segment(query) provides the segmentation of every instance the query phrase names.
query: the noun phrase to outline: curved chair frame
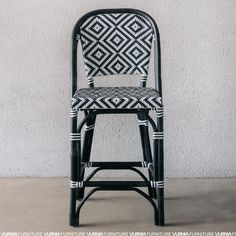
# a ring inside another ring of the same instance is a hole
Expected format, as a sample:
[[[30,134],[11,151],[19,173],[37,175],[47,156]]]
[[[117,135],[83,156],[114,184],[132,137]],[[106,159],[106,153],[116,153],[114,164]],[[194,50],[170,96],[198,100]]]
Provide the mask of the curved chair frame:
[[[141,109],[112,109],[90,110],[84,110],[84,118],[78,125],[77,118],[77,111],[72,107],[70,111],[71,123],[71,152],[70,203],[69,222],[71,226],[79,226],[80,209],[88,198],[96,191],[117,190],[123,191],[128,190],[135,191],[147,199],[152,205],[154,209],[154,221],[156,225],[164,226],[164,164],[163,141],[163,106],[156,111],[157,123],[149,115],[149,110]],[[131,114],[136,114],[139,121],[140,134],[143,153],[144,162],[90,162],[90,156],[96,116],[100,114],[115,114],[113,113]],[[81,24],[90,17],[98,14],[133,13],[143,16],[151,22],[154,32],[154,59],[155,65],[154,69],[155,75],[155,86],[162,98],[161,71],[161,62],[160,39],[159,32],[156,24],[152,17],[142,11],[134,9],[103,9],[93,11],[88,13],[78,20],[74,28],[72,35],[72,69],[71,92],[71,99],[77,90],[77,50],[79,38],[78,36]],[[144,181],[91,181],[91,178],[99,171],[104,169],[128,169],[134,171],[140,175]],[[148,122],[152,126],[153,132],[153,156],[152,154],[149,137]],[[86,180],[84,180],[84,175],[86,167],[97,167]],[[149,176],[149,180],[138,170],[134,167],[143,167],[148,169]],[[81,146],[81,132],[84,125],[86,124],[84,133],[83,144]],[[96,187],[88,193],[84,196],[85,187]],[[148,195],[139,189],[137,187],[148,187]],[[141,86],[146,88],[146,82],[142,82]],[[81,202],[77,207],[77,200],[81,200]]]

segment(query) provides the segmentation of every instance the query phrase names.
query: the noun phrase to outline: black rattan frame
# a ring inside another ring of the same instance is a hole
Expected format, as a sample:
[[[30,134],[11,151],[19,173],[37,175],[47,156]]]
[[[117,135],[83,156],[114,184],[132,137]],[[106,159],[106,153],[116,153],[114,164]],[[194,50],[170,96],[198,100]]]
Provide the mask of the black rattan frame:
[[[84,112],[85,118],[78,124],[77,119],[77,111],[72,108],[70,112],[71,116],[71,162],[70,201],[69,224],[72,226],[79,226],[80,210],[87,199],[96,191],[112,191],[116,190],[125,191],[134,191],[140,194],[150,202],[154,209],[154,221],[156,225],[164,226],[164,163],[163,142],[163,138],[157,138],[158,134],[163,133],[163,107],[161,112],[157,113],[157,123],[149,115],[149,110],[141,109],[115,109],[85,110]],[[96,116],[100,114],[116,114],[114,113],[131,114],[136,114],[139,121],[141,121],[140,130],[141,141],[143,153],[143,162],[90,162],[90,155],[94,129],[89,129],[84,132],[83,145],[81,143],[81,131],[85,123],[88,127],[95,126]],[[149,20],[153,26],[155,41],[154,39],[155,86],[162,98],[161,71],[161,56],[159,31],[155,22],[147,13],[134,9],[102,9],[90,12],[79,19],[74,28],[72,35],[72,69],[71,92],[71,99],[76,91],[78,86],[77,81],[77,54],[78,40],[77,36],[79,32],[81,24],[90,17],[97,14],[128,13],[138,14]],[[134,171],[142,177],[143,181],[91,181],[92,177],[99,171],[105,169],[125,169]],[[149,136],[148,125],[143,125],[142,121],[150,123],[153,130],[153,154],[152,154]],[[89,167],[97,168],[84,180],[85,169]],[[135,168],[140,167],[148,168],[148,178],[141,172]],[[89,192],[84,196],[85,187],[95,187]],[[139,187],[146,187],[148,190],[148,194],[139,189]],[[77,206],[77,200],[82,201]],[[146,83],[140,85],[145,88]]]

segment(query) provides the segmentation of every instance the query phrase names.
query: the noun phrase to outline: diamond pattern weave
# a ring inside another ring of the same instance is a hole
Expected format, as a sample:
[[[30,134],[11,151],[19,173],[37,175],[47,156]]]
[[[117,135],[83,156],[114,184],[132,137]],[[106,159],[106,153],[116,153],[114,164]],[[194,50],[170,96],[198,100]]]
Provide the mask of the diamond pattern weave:
[[[153,88],[135,87],[95,87],[93,88],[85,88],[77,90],[72,100],[72,106],[78,110],[89,109],[152,109],[156,110],[163,105],[161,103],[161,98],[157,91]]]
[[[138,74],[143,76],[147,76],[153,37],[153,29],[151,23],[145,18],[140,15],[128,13],[121,13],[117,14],[99,14],[88,18],[80,27],[80,35],[85,64],[85,66],[87,77],[92,77],[105,75],[124,74]]]

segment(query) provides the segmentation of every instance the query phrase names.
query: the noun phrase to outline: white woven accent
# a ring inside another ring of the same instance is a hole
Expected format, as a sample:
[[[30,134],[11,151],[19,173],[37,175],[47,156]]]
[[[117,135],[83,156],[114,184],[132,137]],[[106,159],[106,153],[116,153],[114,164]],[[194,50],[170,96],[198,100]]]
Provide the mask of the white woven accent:
[[[70,136],[70,140],[75,141],[81,140],[81,133],[71,133]]]
[[[138,120],[139,125],[141,125],[148,126],[148,120]]]
[[[141,82],[146,82],[147,80],[147,76],[145,75],[141,75],[140,83]]]
[[[164,132],[153,132],[153,139],[163,139],[164,137]]]
[[[93,77],[88,77],[87,80],[89,85],[94,83],[94,81]]]
[[[157,118],[165,117],[164,116],[164,108],[162,107],[158,108],[157,107],[156,114]]]
[[[79,182],[74,181],[70,181],[70,188],[79,188],[77,187],[82,188],[83,188],[83,181]]]
[[[84,186],[83,181],[80,182],[78,182],[78,186],[79,188],[83,188],[83,184]]]
[[[164,181],[150,181],[151,187],[154,188],[164,188]]]
[[[94,124],[89,126],[85,125],[85,131],[86,131],[94,129],[95,125]]]
[[[164,188],[164,181],[157,181],[156,183],[156,187],[159,188]]]
[[[70,188],[78,188],[79,184],[79,183],[74,181],[70,181]]]
[[[77,110],[75,109],[71,109],[70,112],[70,117],[73,118],[73,117],[77,117]]]

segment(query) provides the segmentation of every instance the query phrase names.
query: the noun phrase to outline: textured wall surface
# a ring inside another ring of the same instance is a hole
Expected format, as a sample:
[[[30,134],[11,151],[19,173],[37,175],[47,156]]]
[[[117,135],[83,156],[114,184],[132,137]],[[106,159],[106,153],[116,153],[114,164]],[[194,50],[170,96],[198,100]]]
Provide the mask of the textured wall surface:
[[[98,0],[94,1],[76,0],[0,0],[0,129],[0,176],[66,176],[69,172],[69,117],[68,113],[70,70],[70,36],[75,21],[87,11],[99,8],[105,8],[128,7],[142,9],[152,15],[158,24],[161,35],[162,50],[163,88],[165,111],[165,163],[166,177],[195,177],[236,176],[236,112],[235,108],[236,50],[236,0],[230,0]],[[92,160],[138,160],[142,159],[137,122],[133,115],[117,116],[110,115],[105,117],[101,116],[98,120],[92,154]],[[128,85],[129,80],[103,79],[101,85],[111,85],[116,82],[120,85]],[[81,65],[81,86],[85,86],[84,73]],[[150,82],[153,77],[151,68]],[[105,172],[109,175],[115,173]]]

